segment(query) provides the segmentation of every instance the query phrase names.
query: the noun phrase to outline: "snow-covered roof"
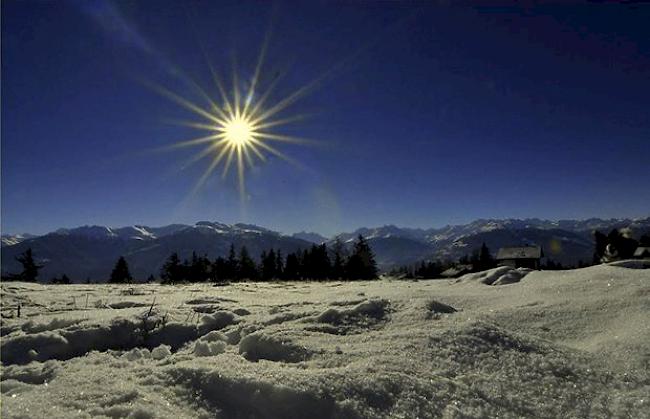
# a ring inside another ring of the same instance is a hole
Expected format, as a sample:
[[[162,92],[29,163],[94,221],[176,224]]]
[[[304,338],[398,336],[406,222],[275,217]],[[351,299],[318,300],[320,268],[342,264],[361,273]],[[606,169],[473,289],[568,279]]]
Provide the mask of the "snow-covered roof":
[[[650,246],[638,246],[634,253],[634,257],[637,257],[650,256]]]
[[[542,256],[542,252],[540,246],[524,246],[522,247],[508,247],[500,248],[497,254],[496,258],[497,260],[514,259],[540,259]]]

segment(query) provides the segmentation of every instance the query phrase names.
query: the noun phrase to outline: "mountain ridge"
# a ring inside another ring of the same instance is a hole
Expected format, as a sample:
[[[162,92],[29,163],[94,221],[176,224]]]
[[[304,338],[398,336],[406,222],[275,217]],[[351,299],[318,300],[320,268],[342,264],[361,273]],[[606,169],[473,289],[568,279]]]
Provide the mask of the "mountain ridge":
[[[228,224],[211,221],[200,221],[192,225],[178,224],[156,227],[141,225],[114,227],[91,225],[62,229],[40,236],[2,236],[2,273],[18,272],[21,268],[14,258],[31,246],[36,256],[45,266],[41,274],[46,278],[65,273],[76,281],[107,278],[117,257],[125,256],[135,277],[144,278],[151,274],[157,275],[166,258],[173,252],[178,252],[181,258],[190,258],[192,251],[214,258],[226,255],[232,243],[237,249],[245,245],[253,257],[257,258],[261,252],[272,247],[280,250],[285,254],[321,243],[332,244],[337,238],[350,246],[360,233],[367,238],[374,251],[380,268],[386,270],[395,266],[437,259],[451,261],[470,254],[484,243],[495,253],[499,247],[526,244],[537,244],[546,249],[547,258],[568,266],[591,261],[593,254],[592,231],[598,229],[605,233],[616,227],[637,238],[642,234],[650,234],[650,217],[633,219],[625,218],[550,221],[536,218],[522,219],[479,219],[467,224],[451,225],[438,228],[404,228],[393,225],[360,228],[350,233],[341,233],[329,239],[315,233],[302,232],[288,235],[252,224]]]

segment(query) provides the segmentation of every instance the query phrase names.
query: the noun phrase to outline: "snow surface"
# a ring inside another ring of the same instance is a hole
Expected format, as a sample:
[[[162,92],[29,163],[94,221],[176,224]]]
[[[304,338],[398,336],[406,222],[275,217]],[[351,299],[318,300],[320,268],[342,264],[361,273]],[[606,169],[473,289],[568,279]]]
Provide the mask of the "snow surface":
[[[569,271],[535,271],[500,268],[451,280],[300,283],[244,283],[221,287],[194,284],[181,286],[139,285],[46,285],[19,283],[2,283],[1,374],[2,418],[216,418],[320,418],[431,417],[450,418],[521,417],[648,418],[650,410],[650,270],[619,266],[598,266]],[[14,316],[20,303],[21,317]]]

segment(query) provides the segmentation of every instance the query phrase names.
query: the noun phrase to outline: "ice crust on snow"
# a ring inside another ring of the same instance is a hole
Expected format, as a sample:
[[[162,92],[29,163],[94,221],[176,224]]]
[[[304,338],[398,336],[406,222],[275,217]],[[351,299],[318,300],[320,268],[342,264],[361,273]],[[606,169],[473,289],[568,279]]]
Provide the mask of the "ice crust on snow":
[[[650,270],[605,265],[569,271],[526,271],[500,268],[450,281],[390,281],[338,283],[245,283],[216,288],[209,285],[162,286],[154,284],[136,285],[127,300],[136,304],[118,310],[107,306],[123,299],[124,286],[46,286],[37,284],[1,283],[3,304],[0,383],[2,417],[157,418],[370,418],[419,417],[423,418],[548,417],[649,417],[650,374],[648,370]],[[18,299],[24,303],[20,319],[4,308]],[[504,276],[526,274],[507,286],[492,286]],[[213,313],[196,313],[195,306],[218,305]],[[84,299],[90,293],[88,307],[70,304],[71,298]]]

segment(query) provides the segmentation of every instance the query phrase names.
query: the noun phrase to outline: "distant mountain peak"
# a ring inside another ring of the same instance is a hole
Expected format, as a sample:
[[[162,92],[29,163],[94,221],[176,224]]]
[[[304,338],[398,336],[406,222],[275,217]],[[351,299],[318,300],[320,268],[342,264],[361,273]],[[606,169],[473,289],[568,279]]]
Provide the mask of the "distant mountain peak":
[[[291,237],[307,241],[316,244],[321,244],[329,240],[325,237],[315,232],[302,231],[297,233],[292,234]]]

